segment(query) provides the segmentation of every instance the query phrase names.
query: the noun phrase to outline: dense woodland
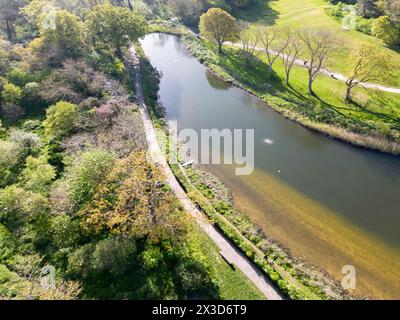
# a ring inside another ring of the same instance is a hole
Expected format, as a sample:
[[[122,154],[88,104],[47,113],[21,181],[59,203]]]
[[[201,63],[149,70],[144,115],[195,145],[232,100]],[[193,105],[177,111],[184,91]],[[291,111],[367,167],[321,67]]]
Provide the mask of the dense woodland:
[[[99,1],[19,1],[2,0],[1,5],[0,69],[1,114],[0,141],[0,297],[6,299],[16,298],[53,299],[100,298],[219,298],[218,289],[205,260],[203,253],[192,245],[186,236],[194,227],[165,183],[160,171],[147,161],[145,154],[146,142],[140,118],[131,99],[125,67],[125,50],[130,41],[134,41],[145,33],[147,26],[145,19],[127,3],[114,1],[110,4]],[[47,287],[41,282],[50,276]]]

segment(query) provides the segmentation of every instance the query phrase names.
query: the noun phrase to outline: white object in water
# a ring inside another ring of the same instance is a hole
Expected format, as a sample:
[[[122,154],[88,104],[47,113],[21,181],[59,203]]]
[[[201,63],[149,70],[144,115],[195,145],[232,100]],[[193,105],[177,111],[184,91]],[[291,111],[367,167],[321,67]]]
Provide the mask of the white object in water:
[[[173,62],[175,63],[179,63],[181,61],[179,59],[175,59]]]
[[[274,140],[270,138],[265,138],[263,141],[263,143],[270,145],[272,145],[274,142]]]

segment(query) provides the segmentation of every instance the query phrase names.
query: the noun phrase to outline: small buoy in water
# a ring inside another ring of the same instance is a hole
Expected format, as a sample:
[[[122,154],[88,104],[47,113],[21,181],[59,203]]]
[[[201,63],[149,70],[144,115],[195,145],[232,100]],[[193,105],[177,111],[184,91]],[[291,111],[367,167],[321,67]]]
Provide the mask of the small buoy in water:
[[[276,171],[279,173],[281,173],[281,170]]]
[[[269,138],[265,138],[263,141],[263,143],[271,145],[274,143],[274,140]]]

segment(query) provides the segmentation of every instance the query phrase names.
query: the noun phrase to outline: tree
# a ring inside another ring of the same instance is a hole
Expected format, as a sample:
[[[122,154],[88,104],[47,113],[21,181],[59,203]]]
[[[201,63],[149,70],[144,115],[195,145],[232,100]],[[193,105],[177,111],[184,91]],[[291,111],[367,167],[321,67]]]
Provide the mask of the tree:
[[[122,56],[122,47],[128,45],[129,41],[133,41],[144,35],[147,28],[147,24],[143,17],[132,12],[128,8],[120,7],[115,7],[109,4],[103,4],[95,7],[86,14],[86,25],[94,42],[100,41],[104,45],[111,45],[114,49],[117,56],[121,58]]]
[[[217,8],[211,8],[204,14],[200,18],[200,22],[199,26],[201,35],[205,38],[216,42],[218,46],[218,51],[220,54],[223,53],[222,47],[225,41],[236,41],[239,36],[240,30],[235,18],[225,11],[221,9]]]
[[[69,184],[69,192],[76,207],[78,207],[90,200],[95,193],[98,186],[107,176],[114,165],[115,159],[114,154],[106,151],[96,149],[81,153],[67,168],[67,180]]]
[[[246,66],[248,66],[256,50],[256,48],[259,38],[258,39],[258,34],[248,29],[246,29],[241,32],[240,36],[242,47],[242,51],[244,55]]]
[[[297,34],[290,30],[287,30],[285,34],[284,44],[282,46],[283,49],[280,55],[281,60],[284,67],[286,78],[286,84],[289,85],[290,74],[294,65],[299,57],[303,48],[303,44],[301,40]]]
[[[78,113],[76,105],[68,102],[61,101],[56,104],[49,107],[46,112],[46,118],[43,123],[45,130],[46,135],[51,138],[60,138],[65,136],[73,129]]]
[[[284,45],[278,45],[278,33],[276,29],[268,28],[264,28],[266,29],[263,29],[258,32],[260,41],[263,44],[266,56],[270,74],[272,74],[273,66],[275,62],[279,57],[284,49]],[[278,47],[279,46],[279,49],[275,50],[274,51],[274,47]]]
[[[22,97],[23,93],[22,89],[18,86],[13,84],[13,83],[6,82],[3,86],[3,90],[1,94],[2,102],[7,103],[19,104]]]
[[[84,219],[83,226],[89,233],[100,234],[107,232],[115,234],[147,239],[154,243],[179,240],[186,230],[186,222],[176,199],[172,193],[165,187],[165,180],[159,169],[147,161],[145,152],[135,152],[125,159],[118,161],[113,169],[98,189],[90,204],[82,213]]]
[[[388,16],[381,16],[373,21],[372,26],[372,34],[376,37],[383,40],[387,45],[394,45],[398,43],[399,43],[400,37],[400,27],[393,22]]]
[[[352,89],[361,83],[365,82],[390,80],[396,67],[394,63],[391,62],[391,57],[387,52],[383,52],[373,45],[362,45],[360,48],[353,52],[353,65],[351,73],[346,82],[347,89],[345,99],[348,103],[351,99],[351,93]]]
[[[39,25],[44,14],[54,11],[53,12],[57,9],[49,1],[45,0],[33,0],[28,4],[21,9],[20,11],[21,13],[26,19],[29,23],[31,28],[35,33],[36,34],[37,33],[39,29]]]
[[[376,18],[379,13],[379,11],[377,5],[376,0],[358,0],[357,2],[358,14],[365,18]]]
[[[14,39],[15,33],[15,28],[14,24],[18,17],[19,8],[23,6],[24,2],[21,0],[0,0],[0,21],[3,21],[4,25],[4,30],[8,40],[11,41],[15,40]]]
[[[300,37],[304,43],[306,52],[308,55],[308,61],[306,61],[305,66],[308,72],[308,91],[310,95],[314,95],[313,88],[313,84],[320,71],[328,66],[329,60],[329,54],[336,49],[337,42],[333,35],[329,32],[325,31],[305,31],[300,33]]]
[[[56,176],[55,169],[48,162],[46,156],[41,156],[37,158],[30,156],[26,160],[26,166],[22,173],[20,177],[20,181],[26,190],[41,192],[46,192],[50,184]]]
[[[39,31],[42,41],[40,50],[41,48],[47,54],[51,53],[55,51],[55,57],[62,60],[66,58],[75,58],[79,57],[85,47],[84,38],[84,30],[83,25],[78,16],[65,10],[60,10],[58,11],[51,11],[43,15],[42,16]]]

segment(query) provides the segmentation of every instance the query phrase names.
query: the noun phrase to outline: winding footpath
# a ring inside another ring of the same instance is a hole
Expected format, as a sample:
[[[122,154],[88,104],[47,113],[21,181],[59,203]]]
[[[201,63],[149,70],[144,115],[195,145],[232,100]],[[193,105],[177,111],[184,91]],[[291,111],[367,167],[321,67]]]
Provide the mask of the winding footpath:
[[[137,101],[144,126],[148,148],[148,154],[153,163],[157,164],[164,174],[167,182],[184,208],[197,222],[200,227],[211,239],[219,248],[223,257],[234,265],[245,274],[264,295],[269,300],[281,300],[284,298],[271,282],[233,245],[214,227],[193,203],[189,198],[176,179],[163,154],[159,146],[154,128],[146,105],[144,99],[141,84],[139,60],[136,53],[133,45],[130,50],[132,61],[134,65],[135,77],[135,84]]]
[[[400,88],[387,87],[382,85],[370,83],[365,83],[361,82],[359,85],[365,88],[378,90],[386,92],[400,94]],[[333,72],[326,69],[322,69],[321,68],[320,73],[340,81],[345,82],[349,79],[345,75],[338,73]],[[304,68],[305,66],[306,61],[298,59],[294,63],[299,66]],[[242,44],[238,43],[226,42],[227,45],[238,47],[242,48],[244,46]],[[265,52],[265,48],[256,47],[255,50],[257,51],[261,51]],[[270,53],[275,55],[279,54],[278,52],[273,50],[269,50]],[[285,56],[282,54],[280,54],[280,56]]]

